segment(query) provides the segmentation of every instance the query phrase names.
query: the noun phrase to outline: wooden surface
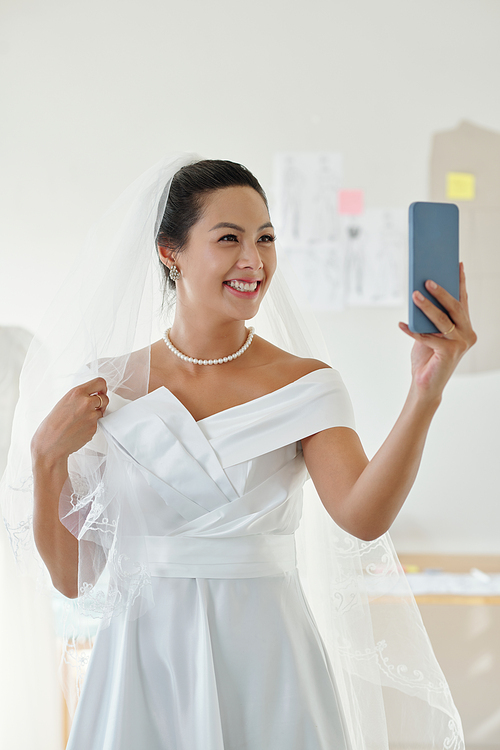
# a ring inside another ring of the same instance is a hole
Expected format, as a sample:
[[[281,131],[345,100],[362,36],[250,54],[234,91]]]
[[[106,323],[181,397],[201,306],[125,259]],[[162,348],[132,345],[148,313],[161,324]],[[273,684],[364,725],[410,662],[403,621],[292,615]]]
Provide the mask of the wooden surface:
[[[427,568],[434,569],[441,569],[445,572],[460,573],[468,573],[472,568],[476,568],[486,573],[500,573],[500,555],[449,555],[427,554],[405,554],[397,554],[403,566],[412,565],[417,565],[423,573]]]
[[[500,573],[500,555],[448,555],[426,554],[400,554],[399,558],[403,566],[417,565],[422,573],[427,569],[439,569],[447,573],[468,573],[473,567],[485,573]],[[446,594],[424,594],[414,597],[419,605],[435,605],[484,606],[500,606],[500,596],[496,595],[488,596]]]
[[[451,606],[449,605],[472,606],[500,606],[500,595],[483,596],[467,595],[445,594],[425,594],[423,595],[416,595],[415,599],[418,605],[433,605],[437,604]]]

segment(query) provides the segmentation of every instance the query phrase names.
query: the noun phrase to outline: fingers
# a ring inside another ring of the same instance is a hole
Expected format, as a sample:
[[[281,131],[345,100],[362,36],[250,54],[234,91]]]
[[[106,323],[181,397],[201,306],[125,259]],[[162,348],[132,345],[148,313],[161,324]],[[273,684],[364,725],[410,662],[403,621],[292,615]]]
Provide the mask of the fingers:
[[[105,379],[101,377],[97,377],[79,386],[75,390],[83,394],[88,400],[88,402],[94,410],[100,412],[102,417],[109,403],[109,399],[107,395],[107,384]]]
[[[416,290],[411,297],[414,303],[436,327],[439,333],[430,334],[428,335],[439,336],[439,334],[451,334],[454,329],[455,321],[448,315],[440,309],[426,297]],[[433,294],[435,289],[428,288]],[[430,286],[428,281],[426,286]],[[458,317],[458,312],[454,314]]]
[[[97,393],[95,394],[91,394],[91,398],[95,400],[96,399],[98,400],[97,405],[93,407],[96,411],[100,411],[102,416],[109,403],[109,399],[106,395]]]
[[[411,331],[406,324],[400,324],[400,329],[416,341],[420,341],[436,351],[445,349],[451,345],[457,349],[461,355],[476,342],[477,337],[472,327],[468,311],[467,296],[463,264],[460,264],[460,300],[457,300],[443,288],[431,280],[426,281],[426,288],[445,309],[447,313],[440,309],[429,299],[417,291],[413,292],[412,299],[414,303],[429,319],[436,327],[440,333],[426,334],[417,334]]]
[[[87,394],[90,395],[94,393],[99,392],[104,394],[107,393],[107,384],[105,379],[101,377],[97,377],[81,385],[83,389],[84,388]]]
[[[435,325],[442,334],[447,335],[455,325],[458,332],[466,334],[472,330],[468,310],[467,294],[463,264],[460,264],[460,300],[456,299],[447,291],[432,280],[428,280],[425,285],[427,290],[442,306],[446,310],[446,314],[426,297],[415,291],[412,296],[413,301]]]
[[[410,337],[416,341],[422,342],[427,346],[436,351],[442,349],[446,346],[447,340],[438,334],[421,334],[411,331],[406,323],[399,322],[399,328]]]
[[[413,297],[414,302],[434,324],[442,334],[450,330],[454,324],[458,326],[464,323],[465,315],[460,302],[454,298],[451,294],[431,280],[425,283],[427,291],[445,308],[446,313],[441,310],[430,300],[418,292],[414,292]]]
[[[460,262],[459,267],[460,278],[459,282],[460,294],[460,301],[466,312],[467,316],[469,316],[468,296],[466,286],[466,280],[463,262]]]
[[[409,325],[403,322],[399,322],[398,324],[400,329],[410,337],[414,339],[415,340],[420,340],[421,336],[421,334],[414,333],[414,332],[410,330]]]

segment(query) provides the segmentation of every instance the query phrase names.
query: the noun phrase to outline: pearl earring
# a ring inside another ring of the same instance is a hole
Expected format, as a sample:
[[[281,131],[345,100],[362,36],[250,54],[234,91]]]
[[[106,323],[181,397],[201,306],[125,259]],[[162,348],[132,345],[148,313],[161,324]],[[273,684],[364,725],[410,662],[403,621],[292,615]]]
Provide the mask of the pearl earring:
[[[181,274],[179,270],[176,266],[175,263],[170,269],[169,273],[169,277],[173,282],[177,282]]]

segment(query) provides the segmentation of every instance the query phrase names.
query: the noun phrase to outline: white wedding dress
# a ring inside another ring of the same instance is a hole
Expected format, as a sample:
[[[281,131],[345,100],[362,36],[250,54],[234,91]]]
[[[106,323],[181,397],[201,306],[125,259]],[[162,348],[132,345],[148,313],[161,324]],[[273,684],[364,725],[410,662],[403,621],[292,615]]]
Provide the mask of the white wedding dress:
[[[149,525],[147,532],[128,537],[131,546],[146,544],[155,605],[137,619],[117,615],[97,636],[67,750],[345,750],[349,748],[333,671],[298,579],[294,534],[301,518],[303,482],[308,478],[299,439],[329,427],[353,425],[352,408],[339,374],[330,368],[317,370],[269,394],[197,421],[165,386],[131,402],[114,395],[109,408],[121,406],[98,421],[108,443],[114,443]]]

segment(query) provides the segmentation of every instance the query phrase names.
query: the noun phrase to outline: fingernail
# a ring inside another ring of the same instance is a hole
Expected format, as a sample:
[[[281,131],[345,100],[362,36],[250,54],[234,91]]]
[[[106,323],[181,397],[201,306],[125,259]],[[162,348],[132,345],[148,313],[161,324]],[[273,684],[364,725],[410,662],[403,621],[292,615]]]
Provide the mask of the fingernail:
[[[437,288],[437,284],[434,281],[430,280],[427,282],[427,286],[428,286],[433,289],[435,289]]]
[[[415,291],[415,296],[419,301],[423,301],[424,300],[424,296],[418,291]]]

